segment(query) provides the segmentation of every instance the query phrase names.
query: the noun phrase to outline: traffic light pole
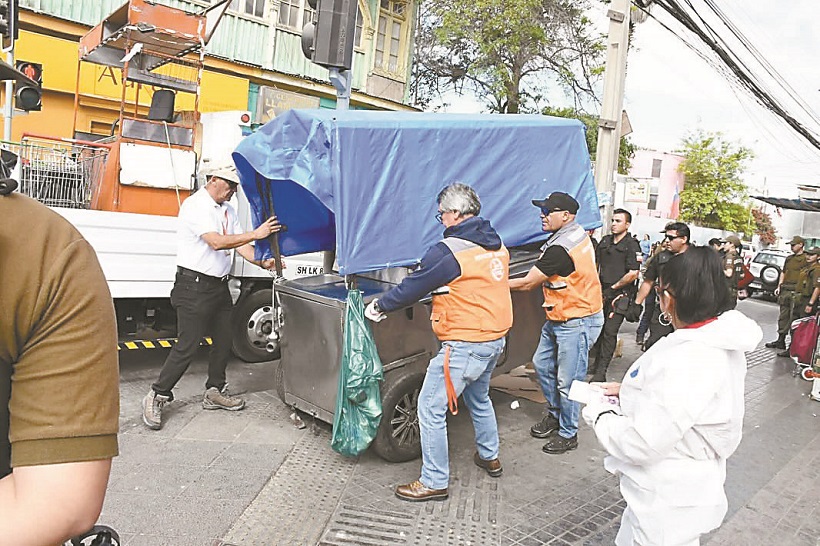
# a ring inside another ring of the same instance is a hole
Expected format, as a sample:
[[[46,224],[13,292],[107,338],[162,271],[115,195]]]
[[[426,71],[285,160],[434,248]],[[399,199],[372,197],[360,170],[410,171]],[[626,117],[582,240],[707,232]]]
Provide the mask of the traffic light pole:
[[[350,70],[341,70],[337,68],[329,68],[329,79],[337,91],[336,110],[349,110],[349,105],[351,92],[352,74]]]
[[[603,198],[604,204],[602,208],[603,234],[609,234],[614,198],[614,175],[617,171],[620,145],[623,103],[626,72],[626,64],[629,39],[629,31],[631,0],[612,0],[608,14],[610,20],[604,81],[604,92],[599,127],[594,177],[598,194]]]
[[[4,134],[3,139],[10,142],[12,131],[13,106],[14,94],[14,80],[5,80],[5,96],[4,119]],[[14,65],[14,51],[12,49],[6,53],[6,59],[9,65],[13,67]]]

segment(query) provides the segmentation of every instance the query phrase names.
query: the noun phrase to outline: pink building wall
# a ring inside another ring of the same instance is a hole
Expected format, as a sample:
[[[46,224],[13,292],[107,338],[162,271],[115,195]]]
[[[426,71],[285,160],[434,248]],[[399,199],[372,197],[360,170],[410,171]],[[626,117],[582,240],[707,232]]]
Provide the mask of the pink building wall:
[[[637,215],[646,215],[673,219],[677,218],[678,207],[674,205],[676,190],[678,194],[684,190],[684,176],[678,169],[684,159],[682,155],[651,150],[636,150],[628,176],[643,179],[652,179],[653,188],[657,184],[657,200],[654,210],[650,210],[647,206],[638,205]],[[660,176],[653,178],[653,167],[656,159],[660,161]]]

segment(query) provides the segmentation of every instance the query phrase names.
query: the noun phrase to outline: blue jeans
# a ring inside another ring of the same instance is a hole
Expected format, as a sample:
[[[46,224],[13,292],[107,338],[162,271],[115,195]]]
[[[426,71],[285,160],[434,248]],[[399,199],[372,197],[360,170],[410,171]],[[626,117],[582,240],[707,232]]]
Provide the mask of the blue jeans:
[[[587,372],[589,349],[594,345],[602,329],[604,322],[603,311],[593,315],[561,322],[547,321],[543,327],[538,347],[533,357],[533,362],[542,390],[547,402],[547,411],[559,419],[559,435],[565,438],[571,438],[577,434],[580,410],[580,404],[569,400],[568,393],[573,380],[584,381]]]
[[[487,342],[444,341],[440,351],[429,363],[418,401],[418,413],[423,461],[420,481],[427,487],[433,489],[447,489],[449,482],[449,465],[447,423],[448,404],[444,379],[444,358],[446,347],[450,348],[449,366],[451,379],[456,395],[463,395],[463,401],[470,413],[473,424],[478,454],[482,459],[491,460],[498,457],[499,441],[496,417],[489,395],[489,385],[492,373],[504,349],[505,338]]]

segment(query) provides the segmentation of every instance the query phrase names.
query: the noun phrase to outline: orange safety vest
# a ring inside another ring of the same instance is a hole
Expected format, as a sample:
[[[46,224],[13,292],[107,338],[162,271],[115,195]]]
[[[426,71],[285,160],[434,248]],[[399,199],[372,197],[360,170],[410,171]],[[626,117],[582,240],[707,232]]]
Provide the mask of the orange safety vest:
[[[551,246],[560,245],[566,249],[575,267],[575,271],[567,277],[552,275],[543,286],[544,306],[547,320],[560,322],[592,315],[602,310],[603,306],[601,285],[597,271],[594,248],[588,235],[578,223],[567,227],[566,232],[562,227],[547,243],[545,249]]]
[[[504,336],[512,326],[512,304],[508,281],[509,273],[509,253],[504,246],[497,250],[489,250],[469,241],[449,236],[443,240],[459,263],[462,274],[447,285],[449,292],[438,294],[434,292],[431,316],[433,330],[440,341],[456,341],[479,342],[496,340]]]

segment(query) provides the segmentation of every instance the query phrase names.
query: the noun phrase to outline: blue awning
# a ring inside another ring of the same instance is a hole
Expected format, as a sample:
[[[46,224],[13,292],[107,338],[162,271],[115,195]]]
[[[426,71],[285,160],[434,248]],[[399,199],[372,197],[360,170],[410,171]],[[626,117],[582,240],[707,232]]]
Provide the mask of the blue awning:
[[[581,206],[577,219],[588,230],[602,225],[582,122],[537,115],[483,115],[317,110],[289,110],[244,139],[233,154],[245,192],[251,204],[254,225],[259,225],[268,207],[265,199],[270,194],[277,214],[288,230],[280,235],[280,247],[284,256],[335,248],[341,275],[417,263],[428,247],[441,239],[443,228],[435,219],[437,194],[448,182],[461,181],[475,188],[482,202],[481,216],[491,221],[509,248],[543,239],[538,209],[530,204],[533,198],[543,198],[555,190],[573,194]],[[270,257],[267,241],[257,242],[257,257]]]

